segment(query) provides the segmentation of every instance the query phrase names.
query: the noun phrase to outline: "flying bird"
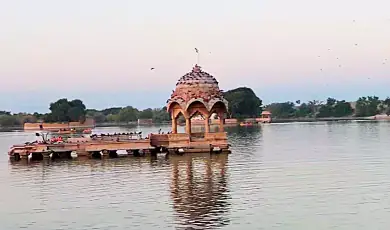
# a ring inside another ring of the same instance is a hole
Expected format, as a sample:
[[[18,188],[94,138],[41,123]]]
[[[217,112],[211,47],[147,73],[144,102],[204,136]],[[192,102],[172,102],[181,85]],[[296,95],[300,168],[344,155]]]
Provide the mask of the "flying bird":
[[[195,49],[196,53],[198,53],[198,49],[196,47]]]
[[[156,68],[151,68],[151,70],[154,70]]]

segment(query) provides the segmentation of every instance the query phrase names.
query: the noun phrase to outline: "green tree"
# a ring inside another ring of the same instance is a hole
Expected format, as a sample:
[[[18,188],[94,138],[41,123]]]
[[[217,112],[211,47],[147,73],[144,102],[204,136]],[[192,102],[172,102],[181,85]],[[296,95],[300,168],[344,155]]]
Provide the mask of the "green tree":
[[[290,118],[295,116],[296,112],[295,108],[294,107],[294,103],[290,102],[284,102],[282,103],[273,103],[266,106],[266,110],[270,111],[271,112],[273,117],[278,118]]]
[[[71,107],[67,99],[63,98],[64,99],[59,99],[59,100],[53,103],[51,103],[49,108],[51,112],[51,120],[56,121],[69,121],[68,114],[68,112]]]
[[[49,108],[52,114],[45,116],[45,121],[56,122],[82,121],[82,123],[85,119],[86,113],[86,107],[81,100],[77,99],[70,101],[66,100],[68,99],[63,98],[53,103],[51,103]]]
[[[308,102],[308,106],[311,108],[313,115],[317,115],[318,111],[319,113],[319,108],[322,106],[323,102],[321,101],[315,100],[310,101]]]
[[[129,106],[124,108],[119,112],[118,117],[118,121],[122,122],[126,122],[137,121],[139,113],[139,111],[135,108],[131,107],[133,106]]]
[[[384,101],[383,99],[383,103],[386,107],[390,107],[390,99],[388,96]]]
[[[107,117],[102,113],[100,112],[95,113],[92,117],[95,121],[96,123],[100,123],[105,122],[107,121]]]
[[[110,122],[119,122],[119,115],[117,114],[113,115],[115,114],[109,114],[106,118],[107,121]]]
[[[311,107],[306,103],[302,103],[296,110],[296,117],[309,117],[313,115],[313,112]]]
[[[111,114],[115,115],[120,113],[120,111],[124,108],[120,107],[111,107],[113,108],[108,108],[101,111],[99,112],[101,112],[105,115],[107,116],[107,115]]]
[[[350,103],[345,101],[346,100],[340,100],[342,101],[337,101],[333,109],[333,116],[336,117],[340,117],[349,116],[353,114],[353,108],[352,108]]]
[[[34,111],[33,116],[38,120],[43,119],[43,116],[45,115],[35,112]]]
[[[84,122],[86,117],[86,107],[82,101],[78,99],[76,99],[69,102],[70,107],[68,111],[68,115],[69,121],[79,121]]]
[[[69,121],[79,121],[84,122],[86,114],[85,109],[84,109],[80,107],[71,107],[68,111],[67,116]]]
[[[387,116],[389,116],[390,114],[390,99],[388,96],[386,99],[382,101],[382,104],[384,108],[383,109]]]
[[[20,125],[20,121],[18,120],[16,116],[8,115],[0,115],[0,126],[5,127],[13,126],[17,126]]]
[[[75,107],[82,108],[85,112],[86,108],[86,107],[83,102],[79,99],[76,99],[71,101],[70,100],[69,104],[71,107]]]
[[[53,113],[47,113],[42,115],[42,120],[46,122],[54,122],[56,121],[52,114]]]
[[[152,119],[153,117],[153,110],[150,108],[144,110],[140,112],[139,113],[139,118],[142,119]]]
[[[262,107],[262,100],[258,98],[251,88],[242,87],[236,89],[230,90],[224,93],[224,97],[228,102],[228,112],[230,117],[239,118],[257,117],[260,116],[262,110],[261,105]]]
[[[356,116],[361,117],[365,117],[377,115],[379,113],[379,109],[378,108],[381,102],[380,101],[378,97],[374,96],[369,96],[367,97],[361,97],[357,100],[356,105]]]
[[[334,111],[334,107],[337,102],[336,99],[332,98],[328,98],[326,104],[324,105],[319,106],[318,113],[315,115],[318,117],[333,117]]]
[[[154,122],[159,123],[166,122],[171,120],[170,115],[167,111],[167,109],[168,108],[164,107],[160,109],[154,109],[153,112],[153,118]]]
[[[320,106],[317,116],[318,117],[339,117],[350,116],[353,112],[353,110],[350,104],[351,103],[346,102],[345,100],[339,101],[333,98],[328,98],[326,104]]]
[[[30,123],[34,123],[38,121],[37,117],[31,114],[24,113],[20,113],[18,114],[14,114],[13,116],[17,119],[19,124]]]

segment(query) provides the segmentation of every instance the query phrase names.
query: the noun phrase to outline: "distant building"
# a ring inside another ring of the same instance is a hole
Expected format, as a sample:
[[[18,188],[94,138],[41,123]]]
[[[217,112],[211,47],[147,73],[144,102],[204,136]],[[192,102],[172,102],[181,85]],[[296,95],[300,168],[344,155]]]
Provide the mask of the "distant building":
[[[260,118],[256,118],[256,121],[260,123],[270,123],[272,119],[271,120],[271,115],[272,115],[270,111],[263,111]]]
[[[229,118],[231,119],[225,119],[225,124],[238,124],[238,120],[233,118]]]
[[[83,123],[79,122],[75,122],[49,123],[40,122],[32,123],[25,123],[24,125],[24,129],[27,130],[50,130],[69,129],[75,129],[80,128],[78,129],[85,128],[93,128],[95,127],[95,123],[94,119],[88,118]]]

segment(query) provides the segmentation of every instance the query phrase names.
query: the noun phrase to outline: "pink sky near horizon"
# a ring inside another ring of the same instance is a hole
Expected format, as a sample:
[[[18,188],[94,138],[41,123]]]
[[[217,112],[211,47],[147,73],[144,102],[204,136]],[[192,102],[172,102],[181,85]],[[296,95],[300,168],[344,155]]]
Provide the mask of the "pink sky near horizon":
[[[199,0],[194,3],[176,0],[159,1],[91,0],[78,1],[74,0],[60,1],[38,0],[31,1],[13,0],[0,2],[0,75],[2,82],[0,89],[4,92],[12,92],[16,86],[30,91],[34,90],[45,91],[59,86],[78,91],[82,90],[99,91],[109,88],[121,90],[154,89],[170,91],[174,88],[177,79],[190,70],[197,60],[195,46],[200,50],[200,65],[218,79],[221,89],[228,89],[243,85],[255,88],[260,86],[316,85],[320,86],[334,82],[341,85],[366,81],[369,76],[372,81],[388,83],[390,68],[390,2],[383,0],[360,1],[344,0],[313,1],[306,0],[284,1],[280,0],[214,1]]]

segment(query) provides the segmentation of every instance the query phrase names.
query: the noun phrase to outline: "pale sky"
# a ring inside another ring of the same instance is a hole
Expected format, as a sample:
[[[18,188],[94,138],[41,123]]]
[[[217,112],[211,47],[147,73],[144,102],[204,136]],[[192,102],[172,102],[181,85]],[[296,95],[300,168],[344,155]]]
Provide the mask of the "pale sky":
[[[199,63],[204,70],[214,75],[220,83],[220,88],[224,90],[245,86],[252,88],[265,104],[273,101],[325,99],[329,96],[354,101],[358,96],[375,95],[382,97],[390,96],[390,1],[384,0],[232,0],[141,0],[0,0],[0,76],[2,80],[0,87],[0,110],[46,112],[50,102],[62,97],[82,99],[89,108],[100,108],[131,105],[140,108],[164,106],[166,101],[179,78],[191,69],[197,60],[195,46],[200,52]]]

